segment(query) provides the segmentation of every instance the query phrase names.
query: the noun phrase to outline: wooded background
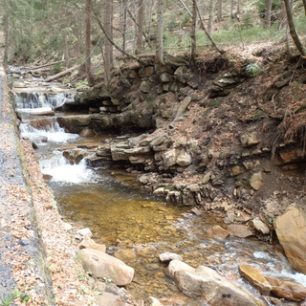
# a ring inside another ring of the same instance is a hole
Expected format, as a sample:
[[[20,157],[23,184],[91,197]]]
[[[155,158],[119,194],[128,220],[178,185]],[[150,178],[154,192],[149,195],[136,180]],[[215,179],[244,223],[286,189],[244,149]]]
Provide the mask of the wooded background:
[[[304,54],[303,44],[306,22],[305,14],[306,0],[149,0],[15,0],[0,0],[2,5],[2,17],[1,24],[5,31],[8,44],[6,52],[8,62],[13,63],[62,61],[67,68],[75,64],[84,65],[90,83],[92,78],[91,73],[92,64],[104,69],[106,76],[110,75],[111,68],[124,57],[138,58],[139,54],[146,54],[155,53],[158,61],[163,62],[164,54],[190,53],[193,57],[204,48],[213,44],[217,51],[221,51],[224,45],[232,45],[243,49],[246,44],[268,40],[275,41],[285,40],[290,32],[299,51]],[[62,69],[60,64],[54,66],[54,71]]]

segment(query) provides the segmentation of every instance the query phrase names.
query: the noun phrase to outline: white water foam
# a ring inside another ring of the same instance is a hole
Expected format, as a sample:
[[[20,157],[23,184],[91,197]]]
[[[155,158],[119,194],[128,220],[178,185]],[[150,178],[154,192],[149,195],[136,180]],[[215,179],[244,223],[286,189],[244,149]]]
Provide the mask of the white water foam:
[[[78,134],[74,134],[65,132],[65,130],[59,126],[58,122],[51,122],[50,126],[40,129],[35,128],[29,124],[25,123],[21,123],[19,129],[20,129],[21,137],[29,140],[39,142],[37,143],[41,145],[47,142],[58,143],[66,143],[70,141],[72,141],[78,138],[79,136]]]
[[[270,270],[267,274],[271,276],[283,278],[289,278],[293,280],[306,286],[306,275],[301,273],[296,272],[292,270],[286,258],[285,257],[277,258],[277,259],[272,257],[272,256],[265,252],[258,251],[253,253],[253,256],[258,259],[262,259],[267,261],[269,266]],[[281,270],[277,271],[276,266],[281,266]]]
[[[74,99],[74,95],[71,93],[45,93],[41,92],[35,93],[28,93],[24,92],[24,93],[15,94],[15,107],[19,109],[23,109],[44,108],[54,108],[63,105],[65,102],[70,101]]]
[[[82,159],[80,163],[76,164],[70,164],[64,157],[61,152],[55,152],[55,154],[52,158],[45,160],[40,161],[40,165],[42,173],[46,175],[51,175],[51,181],[56,182],[69,183],[74,184],[87,183],[95,181],[96,177],[95,173],[91,169],[87,168],[85,159]]]

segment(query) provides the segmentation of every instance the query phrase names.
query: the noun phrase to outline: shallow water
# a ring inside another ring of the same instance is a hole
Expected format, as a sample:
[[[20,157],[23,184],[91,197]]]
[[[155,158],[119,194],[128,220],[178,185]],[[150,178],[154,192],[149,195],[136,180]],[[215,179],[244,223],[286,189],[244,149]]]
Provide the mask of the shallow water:
[[[142,300],[152,296],[160,298],[172,298],[180,305],[199,306],[198,302],[187,298],[180,293],[172,280],[168,278],[166,266],[158,261],[159,254],[168,250],[182,255],[184,261],[195,267],[202,264],[212,267],[228,278],[247,288],[257,294],[256,290],[242,280],[238,272],[238,265],[242,263],[248,263],[257,265],[264,271],[273,275],[290,277],[306,285],[306,275],[295,273],[290,269],[287,261],[278,245],[272,245],[253,239],[240,239],[231,237],[225,240],[209,239],[206,235],[206,229],[215,224],[223,225],[221,219],[210,213],[204,213],[200,216],[196,216],[187,209],[162,202],[143,193],[139,188],[134,176],[120,171],[108,169],[89,169],[83,159],[79,164],[71,164],[61,155],[64,149],[96,144],[104,137],[100,136],[90,139],[86,139],[67,133],[57,125],[52,124],[40,129],[32,129],[29,122],[22,126],[22,132],[33,133],[28,135],[30,139],[43,136],[47,139],[37,147],[41,158],[41,168],[43,173],[50,177],[49,183],[54,192],[61,213],[67,220],[75,223],[80,227],[90,227],[97,242],[106,244],[108,253],[112,254],[123,260],[135,269],[135,279],[128,288],[136,298]]]

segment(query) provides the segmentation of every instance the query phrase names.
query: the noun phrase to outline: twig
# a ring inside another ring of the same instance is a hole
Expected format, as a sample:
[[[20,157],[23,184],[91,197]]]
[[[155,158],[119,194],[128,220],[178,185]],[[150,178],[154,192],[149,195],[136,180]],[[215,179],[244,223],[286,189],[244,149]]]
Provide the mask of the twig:
[[[146,64],[138,58],[130,54],[125,51],[120,47],[109,37],[104,28],[97,14],[97,13],[94,12],[94,16],[100,28],[104,34],[106,38],[116,49],[129,58],[130,58],[137,61],[142,64]]]
[[[127,12],[132,20],[139,29],[139,25],[138,23],[128,8],[127,11]],[[144,31],[142,31],[142,34],[145,39],[146,42],[148,43],[149,47],[153,47],[152,46],[150,42],[150,39],[149,39]]]
[[[205,26],[198,6],[197,0],[193,0],[195,1],[195,5],[197,10],[200,22],[201,22],[201,26],[207,37],[211,43],[214,48],[222,55],[226,52],[225,51],[218,48],[218,47],[208,32]]]

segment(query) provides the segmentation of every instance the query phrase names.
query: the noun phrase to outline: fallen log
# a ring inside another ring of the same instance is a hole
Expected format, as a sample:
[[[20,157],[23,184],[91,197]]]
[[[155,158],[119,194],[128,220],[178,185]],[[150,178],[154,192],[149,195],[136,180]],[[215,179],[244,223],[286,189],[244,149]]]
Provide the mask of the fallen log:
[[[74,71],[75,70],[79,69],[82,66],[80,65],[76,65],[63,71],[47,78],[45,81],[48,82],[50,82],[58,79],[65,76],[66,75]]]
[[[38,66],[29,67],[25,67],[26,70],[31,71],[37,70],[48,67],[64,62],[64,60],[61,60],[57,61],[45,64]]]

